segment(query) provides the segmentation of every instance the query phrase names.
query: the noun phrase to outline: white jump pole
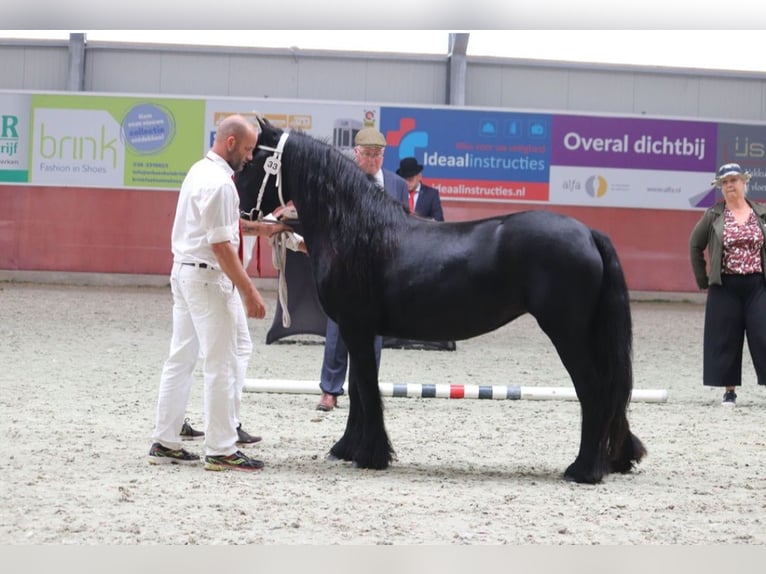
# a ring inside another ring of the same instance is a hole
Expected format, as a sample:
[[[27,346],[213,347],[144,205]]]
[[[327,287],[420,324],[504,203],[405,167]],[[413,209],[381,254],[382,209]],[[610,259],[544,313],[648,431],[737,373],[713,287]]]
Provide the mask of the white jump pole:
[[[574,387],[520,387],[500,385],[391,383],[380,382],[379,387],[381,396],[392,397],[446,398],[457,399],[534,400],[577,400]],[[304,394],[322,394],[316,380],[260,379],[250,378],[245,380],[244,391],[255,392]],[[668,394],[667,390],[634,389],[631,398],[633,402],[667,403]],[[348,389],[345,383],[344,390]]]

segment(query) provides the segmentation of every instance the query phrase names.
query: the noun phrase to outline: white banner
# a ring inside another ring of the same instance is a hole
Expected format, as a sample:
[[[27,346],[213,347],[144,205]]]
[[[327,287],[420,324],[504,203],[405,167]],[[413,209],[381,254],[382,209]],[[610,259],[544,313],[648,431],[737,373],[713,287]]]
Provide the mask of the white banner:
[[[554,205],[574,205],[590,207],[616,207],[658,209],[676,209],[687,210],[694,207],[696,201],[701,194],[707,194],[711,189],[711,174],[707,173],[605,168],[561,166],[550,166],[550,203]]]
[[[30,179],[32,183],[62,186],[98,186],[119,188],[124,186],[124,164],[125,150],[121,135],[121,126],[106,110],[57,109],[35,108],[33,122],[34,143]]]

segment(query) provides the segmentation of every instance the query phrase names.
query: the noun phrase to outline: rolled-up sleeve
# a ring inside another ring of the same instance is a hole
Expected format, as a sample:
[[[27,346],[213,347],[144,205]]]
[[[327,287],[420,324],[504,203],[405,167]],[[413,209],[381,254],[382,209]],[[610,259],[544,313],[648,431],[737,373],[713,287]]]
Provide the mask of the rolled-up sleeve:
[[[234,241],[238,227],[238,220],[233,220],[233,214],[238,214],[238,208],[236,204],[236,190],[226,182],[217,188],[211,189],[208,195],[208,200],[203,207],[202,217],[203,225],[206,230],[206,239],[210,245],[230,241]]]

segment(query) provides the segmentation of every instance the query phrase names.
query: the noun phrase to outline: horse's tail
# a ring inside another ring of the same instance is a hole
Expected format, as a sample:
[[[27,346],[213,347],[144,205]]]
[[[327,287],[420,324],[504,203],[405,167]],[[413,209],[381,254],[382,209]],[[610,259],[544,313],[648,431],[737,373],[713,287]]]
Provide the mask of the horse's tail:
[[[596,230],[591,230],[592,236],[603,261],[603,276],[599,303],[594,319],[594,341],[605,400],[605,416],[608,422],[603,439],[611,471],[626,472],[632,468],[633,464],[641,459],[646,451],[641,441],[630,432],[627,416],[627,410],[633,387],[632,352],[632,321],[628,290],[623,271],[613,244],[606,235]]]

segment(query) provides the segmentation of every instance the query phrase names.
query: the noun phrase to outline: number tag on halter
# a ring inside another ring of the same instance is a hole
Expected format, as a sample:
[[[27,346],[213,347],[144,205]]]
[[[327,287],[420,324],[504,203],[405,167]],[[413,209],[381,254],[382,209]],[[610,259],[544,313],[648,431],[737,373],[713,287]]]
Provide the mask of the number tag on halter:
[[[273,175],[277,175],[279,173],[281,166],[281,162],[276,156],[272,156],[266,160],[264,164],[264,171],[269,174]]]

